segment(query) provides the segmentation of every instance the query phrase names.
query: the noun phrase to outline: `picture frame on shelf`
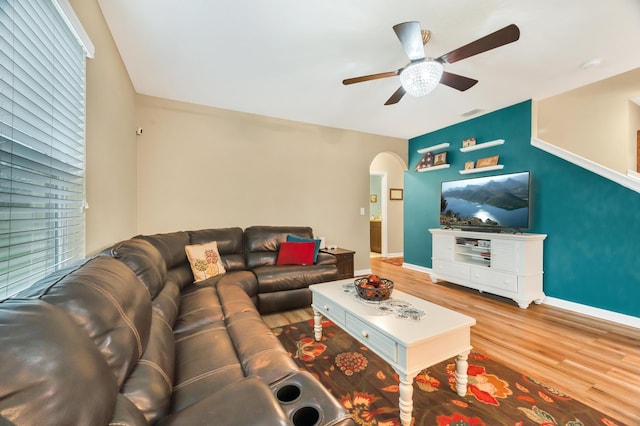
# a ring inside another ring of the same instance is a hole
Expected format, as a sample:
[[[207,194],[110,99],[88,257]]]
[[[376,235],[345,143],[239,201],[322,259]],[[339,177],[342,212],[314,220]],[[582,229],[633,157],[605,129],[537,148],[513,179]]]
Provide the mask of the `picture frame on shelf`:
[[[377,203],[377,194],[373,194],[371,195],[370,196],[370,203]]]
[[[447,164],[447,152],[445,151],[443,152],[441,152],[434,155],[434,161],[433,165],[437,166],[440,165]]]
[[[390,188],[389,196],[390,200],[403,200],[403,189],[401,188]]]
[[[463,139],[462,143],[462,147],[465,148],[476,145],[476,139],[474,138],[466,138],[468,139]]]
[[[464,169],[467,170],[474,169],[475,167],[475,162],[473,161],[466,161],[464,165]]]
[[[476,163],[476,168],[480,168],[485,167],[494,166],[498,164],[499,156],[497,155],[495,156],[494,156],[478,159]]]

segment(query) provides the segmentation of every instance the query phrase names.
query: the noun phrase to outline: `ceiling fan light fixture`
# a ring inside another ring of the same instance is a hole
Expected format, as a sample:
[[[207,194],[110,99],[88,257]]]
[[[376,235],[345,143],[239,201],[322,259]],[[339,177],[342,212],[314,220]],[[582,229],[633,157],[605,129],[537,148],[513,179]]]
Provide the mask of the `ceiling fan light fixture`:
[[[406,92],[413,96],[423,96],[433,91],[440,81],[444,70],[442,63],[434,60],[424,60],[426,61],[415,62],[410,64],[402,70],[399,77],[402,85]]]

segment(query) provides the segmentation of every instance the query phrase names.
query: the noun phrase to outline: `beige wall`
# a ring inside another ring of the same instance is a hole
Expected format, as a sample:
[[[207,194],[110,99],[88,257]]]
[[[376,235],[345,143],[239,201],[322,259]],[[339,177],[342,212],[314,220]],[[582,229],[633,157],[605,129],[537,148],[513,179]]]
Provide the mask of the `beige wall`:
[[[215,227],[262,225],[311,225],[317,236],[326,236],[326,242],[356,251],[355,270],[369,269],[369,218],[368,214],[369,166],[378,153],[386,151],[394,152],[406,162],[407,141],[403,140],[306,124],[138,95],[137,110],[138,123],[145,131],[138,139],[138,232],[151,233]],[[360,215],[360,207],[365,207],[365,215]]]
[[[640,106],[629,100],[630,121],[629,119],[629,130],[631,142],[629,148],[629,156],[630,160],[628,169],[634,171],[640,172],[640,164],[637,163],[638,155],[638,131],[640,131]]]
[[[404,189],[404,173],[407,169],[405,161],[394,153],[381,153],[375,157],[370,166],[370,173],[384,173],[387,177],[387,193],[380,196],[385,197],[387,205],[387,214],[383,221],[383,225],[386,221],[387,235],[387,241],[386,254],[397,255],[401,255],[404,250],[403,228],[404,216],[403,209],[404,201],[394,200],[389,200],[389,188],[395,188]]]
[[[640,68],[537,102],[537,127],[534,131],[537,137],[616,171],[626,174],[627,170],[635,166],[635,161],[630,156],[632,146],[635,146],[635,132],[631,137],[630,126],[632,112],[629,99],[640,95]]]
[[[97,2],[93,0],[71,0],[70,3],[95,47],[95,57],[87,60],[87,103],[86,192],[89,205],[86,216],[86,252],[90,255],[118,241],[133,236],[136,231],[136,153],[135,118],[135,92]]]

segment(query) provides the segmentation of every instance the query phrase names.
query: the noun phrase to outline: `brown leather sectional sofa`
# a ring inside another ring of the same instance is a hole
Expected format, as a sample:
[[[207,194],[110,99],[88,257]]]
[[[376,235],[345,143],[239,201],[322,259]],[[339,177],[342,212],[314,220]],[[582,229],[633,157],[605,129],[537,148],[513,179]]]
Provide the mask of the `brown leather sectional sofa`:
[[[308,266],[275,266],[278,246],[290,234],[305,238],[313,236],[310,227],[261,227],[213,229],[140,236],[118,243],[104,253],[52,274],[0,304],[0,424],[35,425],[316,425],[354,425],[344,409],[310,374],[300,371],[259,314],[310,305],[309,284],[336,279],[337,271],[333,256],[320,254],[316,264]],[[227,272],[194,285],[184,246],[217,240],[221,259]]]

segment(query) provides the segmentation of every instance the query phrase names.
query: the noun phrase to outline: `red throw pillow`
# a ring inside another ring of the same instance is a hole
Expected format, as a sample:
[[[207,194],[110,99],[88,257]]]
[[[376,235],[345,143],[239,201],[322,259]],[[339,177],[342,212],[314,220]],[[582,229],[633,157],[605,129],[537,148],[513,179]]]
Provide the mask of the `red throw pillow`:
[[[314,242],[282,242],[280,245],[276,265],[312,265],[314,260],[315,244]]]

